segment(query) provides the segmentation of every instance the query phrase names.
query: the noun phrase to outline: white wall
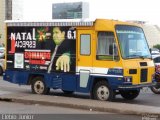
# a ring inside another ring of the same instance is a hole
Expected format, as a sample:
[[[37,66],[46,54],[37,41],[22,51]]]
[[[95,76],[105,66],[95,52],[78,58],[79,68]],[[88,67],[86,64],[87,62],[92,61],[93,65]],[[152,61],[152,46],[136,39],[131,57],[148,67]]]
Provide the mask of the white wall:
[[[23,19],[23,13],[24,9],[23,0],[12,0],[12,19],[14,20],[18,20]]]

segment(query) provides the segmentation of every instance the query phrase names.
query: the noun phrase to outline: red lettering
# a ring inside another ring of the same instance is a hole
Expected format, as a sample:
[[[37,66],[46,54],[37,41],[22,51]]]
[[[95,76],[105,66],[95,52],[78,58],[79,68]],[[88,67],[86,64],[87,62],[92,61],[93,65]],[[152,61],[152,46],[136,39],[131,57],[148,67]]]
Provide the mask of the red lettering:
[[[30,53],[26,52],[24,54],[25,59],[28,59],[29,58],[29,54]]]
[[[25,52],[24,55],[25,55],[25,59],[36,59],[49,60],[51,59],[51,53],[49,52]]]
[[[50,60],[51,58],[51,54],[50,53],[46,53],[46,59]]]
[[[45,64],[45,60],[29,60],[30,65],[31,64],[44,65]]]

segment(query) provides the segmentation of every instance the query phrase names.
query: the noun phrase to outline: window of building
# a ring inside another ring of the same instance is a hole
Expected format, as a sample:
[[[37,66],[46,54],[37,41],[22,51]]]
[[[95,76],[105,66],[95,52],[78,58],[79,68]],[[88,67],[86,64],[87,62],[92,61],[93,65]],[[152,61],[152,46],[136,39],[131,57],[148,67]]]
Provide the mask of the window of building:
[[[12,0],[5,0],[5,20],[11,20],[12,18]]]

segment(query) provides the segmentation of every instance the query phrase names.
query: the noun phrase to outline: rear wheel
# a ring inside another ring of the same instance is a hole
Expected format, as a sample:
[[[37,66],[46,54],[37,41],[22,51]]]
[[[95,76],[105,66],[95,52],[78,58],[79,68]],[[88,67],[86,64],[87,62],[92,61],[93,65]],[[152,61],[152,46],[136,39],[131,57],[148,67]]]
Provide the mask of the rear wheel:
[[[114,93],[112,89],[111,89],[106,81],[100,81],[96,83],[93,89],[93,91],[92,95],[93,93],[92,98],[95,99],[105,101],[112,101],[114,98]]]
[[[32,92],[36,94],[48,94],[50,90],[51,89],[47,87],[44,82],[43,77],[36,77],[34,78],[33,79],[31,85]]]
[[[139,95],[140,91],[141,90],[121,90],[120,93],[123,98],[129,100],[133,100],[134,99]]]

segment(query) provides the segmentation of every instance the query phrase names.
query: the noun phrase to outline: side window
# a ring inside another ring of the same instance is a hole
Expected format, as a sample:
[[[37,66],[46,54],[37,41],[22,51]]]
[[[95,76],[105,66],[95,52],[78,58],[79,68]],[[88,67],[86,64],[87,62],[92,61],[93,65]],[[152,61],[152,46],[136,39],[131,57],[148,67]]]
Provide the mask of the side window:
[[[101,31],[97,33],[97,39],[98,37],[97,46],[97,59],[100,60],[113,60],[113,52],[116,54],[118,54],[114,52],[116,52],[114,48],[113,50],[113,45],[115,48],[114,43],[115,43],[114,38],[114,33],[112,32],[107,32]]]
[[[91,51],[91,36],[88,34],[81,34],[80,39],[80,54],[83,55],[90,55]]]

